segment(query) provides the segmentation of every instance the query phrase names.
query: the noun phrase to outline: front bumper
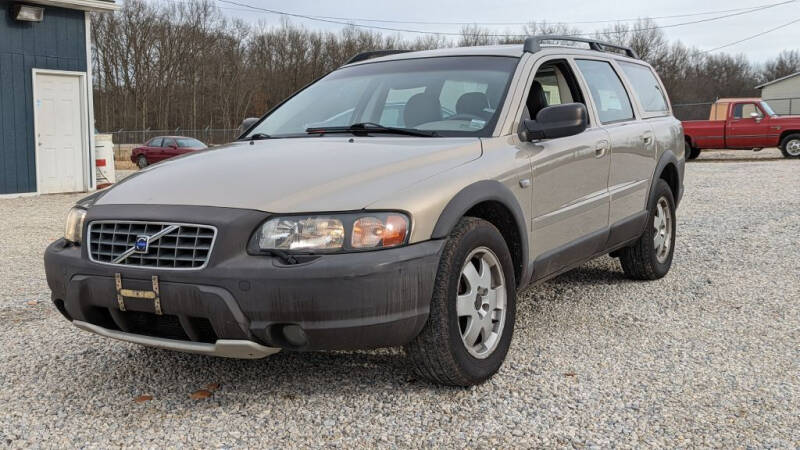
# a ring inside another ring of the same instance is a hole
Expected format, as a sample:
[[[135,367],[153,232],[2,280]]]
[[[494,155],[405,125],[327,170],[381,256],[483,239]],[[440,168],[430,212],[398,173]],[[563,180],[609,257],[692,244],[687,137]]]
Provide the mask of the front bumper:
[[[266,213],[246,210],[200,207],[145,207],[97,206],[90,209],[86,221],[109,219],[166,221],[175,220],[217,226],[219,233],[207,267],[201,270],[171,270],[102,264],[89,261],[85,248],[70,245],[62,239],[51,244],[45,252],[45,268],[54,303],[63,314],[81,328],[114,338],[177,350],[246,358],[248,341],[256,344],[255,355],[279,348],[303,350],[332,349],[362,349],[401,345],[410,341],[419,333],[428,317],[429,305],[443,241],[434,240],[389,250],[321,256],[309,262],[287,266],[277,257],[248,255],[245,248],[250,234],[267,217]],[[158,277],[160,308],[164,315],[157,315],[153,300],[146,298],[124,298],[124,312],[117,300],[116,274],[120,275],[124,289],[151,291],[153,275]],[[228,353],[232,344],[245,346]]]

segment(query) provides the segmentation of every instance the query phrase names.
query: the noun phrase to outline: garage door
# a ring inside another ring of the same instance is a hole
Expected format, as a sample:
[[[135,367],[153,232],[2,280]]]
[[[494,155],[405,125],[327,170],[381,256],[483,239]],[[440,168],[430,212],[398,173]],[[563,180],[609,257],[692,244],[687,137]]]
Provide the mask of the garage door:
[[[83,97],[81,93],[82,76],[42,73],[34,73],[34,79],[36,96],[34,106],[36,126],[38,189],[39,193],[77,192],[85,190],[84,163],[88,158],[85,154],[85,137]]]

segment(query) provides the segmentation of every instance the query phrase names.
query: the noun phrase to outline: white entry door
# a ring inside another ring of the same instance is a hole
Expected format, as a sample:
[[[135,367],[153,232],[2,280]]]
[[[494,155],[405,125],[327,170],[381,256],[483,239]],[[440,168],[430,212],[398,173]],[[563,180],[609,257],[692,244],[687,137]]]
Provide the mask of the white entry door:
[[[34,73],[35,94],[34,105],[38,183],[38,190],[40,194],[83,191],[86,189],[84,172],[88,158],[86,150],[88,146],[87,134],[84,120],[85,114],[84,97],[81,91],[83,77],[79,75],[44,73]]]

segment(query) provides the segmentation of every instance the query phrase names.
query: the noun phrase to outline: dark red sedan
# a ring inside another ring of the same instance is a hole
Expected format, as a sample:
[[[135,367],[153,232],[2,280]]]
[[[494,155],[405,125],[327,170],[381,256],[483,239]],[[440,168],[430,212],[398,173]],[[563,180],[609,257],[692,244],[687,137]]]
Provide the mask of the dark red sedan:
[[[150,140],[142,146],[134,148],[131,153],[131,161],[139,166],[139,168],[143,168],[151,164],[183,154],[208,148],[205,144],[195,138],[176,136],[163,136],[154,138]]]

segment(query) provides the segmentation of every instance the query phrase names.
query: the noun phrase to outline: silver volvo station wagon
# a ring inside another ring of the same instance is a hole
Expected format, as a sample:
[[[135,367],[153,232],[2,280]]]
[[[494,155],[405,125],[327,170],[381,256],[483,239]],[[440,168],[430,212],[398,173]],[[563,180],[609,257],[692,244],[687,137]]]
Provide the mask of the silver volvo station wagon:
[[[437,383],[465,386],[483,382],[500,368],[513,336],[517,290],[564,272],[605,253],[618,258],[627,277],[642,280],[661,279],[670,269],[675,245],[676,209],[683,193],[684,135],[657,74],[629,48],[574,37],[533,36],[523,44],[414,52],[388,51],[365,53],[301,90],[250,125],[236,142],[150,166],[107,190],[94,193],[77,203],[68,214],[65,236],[49,246],[44,257],[54,306],[77,327],[114,339],[173,350],[237,358],[260,358],[284,349],[298,351],[403,346],[418,374]]]

